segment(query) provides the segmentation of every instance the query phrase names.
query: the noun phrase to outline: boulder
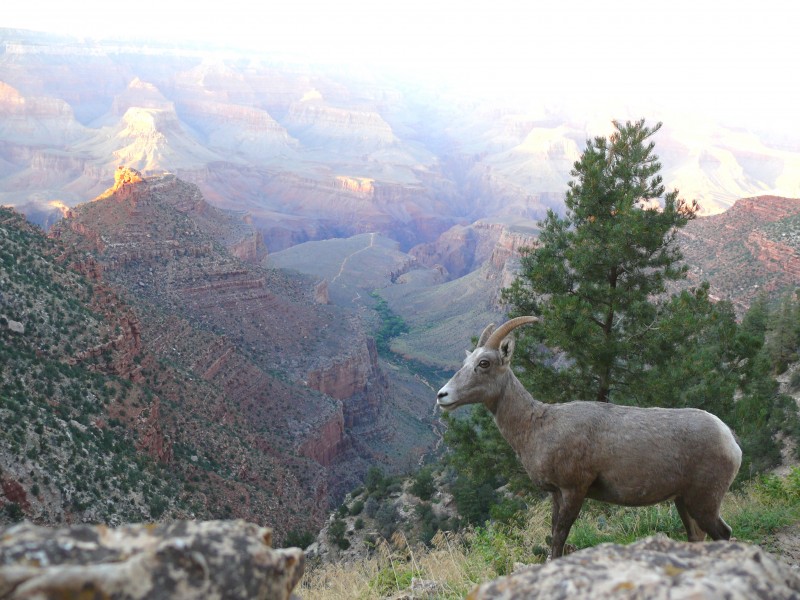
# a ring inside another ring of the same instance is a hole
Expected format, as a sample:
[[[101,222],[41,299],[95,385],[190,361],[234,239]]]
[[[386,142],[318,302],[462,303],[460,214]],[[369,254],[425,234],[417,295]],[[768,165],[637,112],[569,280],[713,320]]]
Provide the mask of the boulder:
[[[662,535],[644,539],[629,545],[605,544],[577,552],[544,564],[526,567],[508,576],[480,585],[468,595],[469,600],[558,599],[581,600],[604,598],[627,599],[687,599],[698,600],[724,598],[731,600],[773,599],[800,599],[800,573],[756,546],[737,542],[719,542],[699,543],[677,542]]]
[[[182,599],[288,599],[304,570],[304,554],[298,549],[275,550],[271,548],[271,530],[241,520],[231,521],[181,521],[165,524],[141,524],[110,528],[103,526],[78,525],[59,529],[41,527],[25,522],[0,530],[0,599],[44,600],[51,598]]]

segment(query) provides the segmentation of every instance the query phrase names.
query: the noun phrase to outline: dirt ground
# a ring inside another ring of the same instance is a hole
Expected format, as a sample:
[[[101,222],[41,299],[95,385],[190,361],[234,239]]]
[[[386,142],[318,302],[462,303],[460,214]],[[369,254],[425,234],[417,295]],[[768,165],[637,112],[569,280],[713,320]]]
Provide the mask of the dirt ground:
[[[796,569],[800,569],[800,524],[795,524],[783,530],[776,535],[773,551],[777,556]]]

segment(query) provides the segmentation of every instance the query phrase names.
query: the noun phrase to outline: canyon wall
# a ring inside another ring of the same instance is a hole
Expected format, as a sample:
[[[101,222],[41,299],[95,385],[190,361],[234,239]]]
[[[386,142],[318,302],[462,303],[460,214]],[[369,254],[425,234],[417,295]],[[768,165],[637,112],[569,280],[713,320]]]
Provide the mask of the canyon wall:
[[[367,436],[382,417],[387,384],[377,359],[374,341],[366,335],[360,322],[344,309],[326,303],[319,282],[260,267],[255,263],[265,255],[259,234],[251,228],[247,214],[224,211],[207,204],[197,188],[171,175],[147,177],[128,169],[119,169],[116,185],[91,203],[73,207],[68,218],[52,230],[52,236],[93,253],[105,278],[124,289],[150,317],[135,330],[138,342],[157,358],[189,374],[200,397],[188,397],[188,390],[165,388],[141,411],[124,415],[139,430],[140,449],[160,461],[191,470],[206,460],[198,450],[178,452],[177,448],[217,447],[215,461],[234,461],[239,484],[223,493],[224,479],[214,484],[219,503],[239,489],[251,501],[240,510],[275,510],[274,499],[305,495],[297,519],[313,523],[325,513],[333,490],[341,494],[337,464],[357,458],[364,448],[353,440],[352,430]],[[235,443],[220,431],[201,444],[204,420],[238,432],[241,439]],[[192,407],[190,415],[176,414],[176,406]],[[353,475],[367,467],[356,459]],[[269,470],[258,466],[266,461],[274,466]],[[215,392],[201,391],[209,384]]]
[[[800,277],[800,200],[773,196],[761,196],[739,200],[730,210],[722,214],[697,218],[678,232],[678,242],[689,267],[688,280],[692,285],[704,280],[710,281],[712,297],[732,301],[738,313],[742,315],[753,299],[763,292],[774,298],[795,288]]]

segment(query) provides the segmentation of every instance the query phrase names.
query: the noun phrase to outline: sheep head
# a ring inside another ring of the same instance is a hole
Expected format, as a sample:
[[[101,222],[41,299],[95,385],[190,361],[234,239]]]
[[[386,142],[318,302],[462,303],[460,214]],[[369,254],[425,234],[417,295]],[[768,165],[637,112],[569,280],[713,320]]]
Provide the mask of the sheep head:
[[[507,374],[510,370],[514,347],[514,340],[509,335],[516,327],[538,321],[537,317],[526,316],[512,319],[495,330],[493,324],[488,326],[481,335],[477,347],[471,352],[467,351],[467,356],[461,368],[437,394],[437,404],[442,410],[449,411],[466,404],[483,403],[490,407],[494,404],[502,393]]]

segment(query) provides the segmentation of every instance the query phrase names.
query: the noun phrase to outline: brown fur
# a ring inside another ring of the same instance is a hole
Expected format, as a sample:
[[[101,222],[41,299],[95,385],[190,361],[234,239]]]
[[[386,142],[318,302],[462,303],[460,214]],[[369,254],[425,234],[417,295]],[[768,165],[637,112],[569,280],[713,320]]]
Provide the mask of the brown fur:
[[[718,515],[721,501],[737,473],[741,462],[741,452],[730,430],[715,416],[698,409],[641,408],[582,401],[551,405],[538,402],[524,388],[510,368],[514,345],[512,339],[506,338],[500,342],[477,347],[466,359],[463,366],[438,393],[437,402],[446,411],[469,403],[483,403],[491,411],[502,434],[516,452],[532,482],[551,493],[553,504],[551,557],[561,557],[567,537],[586,497],[621,505],[642,506],[673,499],[686,530],[689,541],[702,541],[707,534],[715,540],[730,539],[731,529]],[[487,339],[491,325],[480,338]]]

